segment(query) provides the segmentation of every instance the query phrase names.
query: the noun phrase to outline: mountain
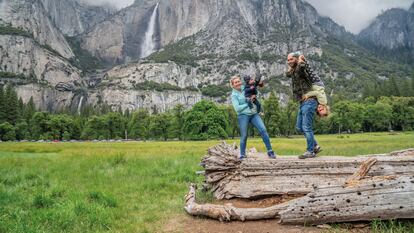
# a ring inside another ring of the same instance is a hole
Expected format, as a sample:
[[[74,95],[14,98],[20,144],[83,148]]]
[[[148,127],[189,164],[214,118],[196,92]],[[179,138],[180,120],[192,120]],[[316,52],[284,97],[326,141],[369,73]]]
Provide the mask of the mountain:
[[[268,85],[262,92],[276,92],[282,103],[286,103],[290,95],[290,80],[284,76],[286,68],[286,56],[288,52],[300,50],[306,54],[315,69],[324,80],[331,98],[359,98],[367,84],[381,85],[381,81],[395,75],[404,78],[409,75],[408,68],[378,58],[370,51],[355,43],[355,37],[329,18],[321,17],[311,5],[301,0],[137,0],[133,5],[115,12],[107,7],[92,7],[74,0],[14,0],[0,9],[1,28],[0,39],[5,41],[0,48],[0,82],[15,82],[19,94],[25,102],[32,95],[42,109],[57,110],[70,107],[74,112],[87,105],[94,106],[105,103],[114,108],[131,109],[146,108],[155,111],[166,111],[178,104],[188,107],[203,99],[210,99],[220,103],[228,103],[229,86],[228,81],[232,75],[252,74],[258,71],[266,77]]]
[[[358,35],[359,42],[366,47],[375,51],[381,55],[392,56],[398,61],[406,60],[414,62],[414,2],[409,10],[399,9],[391,9],[386,11],[380,15],[365,29]]]
[[[213,43],[206,45],[215,49],[214,53],[231,53],[233,48],[239,48],[230,45],[236,43],[256,43],[256,49],[265,50],[258,42],[265,43],[273,39],[283,40],[300,33],[309,35],[306,43],[316,41],[316,37],[328,31],[339,36],[346,34],[345,29],[339,26],[329,19],[320,17],[314,8],[305,2],[301,1],[271,0],[264,1],[256,0],[245,0],[241,1],[231,0],[208,1],[196,0],[188,0],[176,1],[162,0],[160,1],[136,1],[134,5],[122,10],[112,17],[96,25],[84,38],[84,49],[112,64],[119,64],[140,58],[142,54],[141,46],[145,38],[145,32],[149,26],[148,23],[157,2],[159,2],[157,9],[156,31],[155,36],[158,49],[189,36],[202,33],[202,39],[199,35],[198,45],[208,40]],[[294,50],[295,45],[286,41],[274,41],[273,45],[278,44],[277,52],[285,54],[291,45]]]
[[[41,109],[52,111],[65,108],[71,105],[74,94],[74,90],[81,86],[82,78],[82,71],[71,64],[70,60],[75,58],[73,51],[67,42],[63,34],[55,27],[48,14],[39,1],[14,0],[1,2],[0,20],[0,83],[14,83],[19,96],[26,102],[33,96],[34,100]],[[62,89],[62,83],[66,88]]]
[[[104,20],[109,16],[117,10],[113,7],[107,6],[103,7],[99,6],[91,6],[87,4],[73,0],[40,0],[45,10],[55,25],[64,35],[72,37],[83,33],[87,31],[98,23]]]
[[[238,1],[234,0],[208,1],[195,0],[169,1],[165,0],[160,2],[152,1],[139,1],[97,25],[83,37],[83,47],[109,64],[126,63],[110,70],[100,77],[99,83],[90,93],[89,100],[99,99],[113,106],[120,106],[124,109],[141,107],[154,108],[164,111],[179,103],[190,106],[202,98],[209,98],[219,102],[227,102],[227,93],[229,89],[227,82],[231,75],[254,73],[258,68],[265,75],[269,77],[283,76],[286,68],[285,57],[289,51],[302,50],[308,54],[322,54],[322,44],[326,44],[328,36],[352,37],[346,30],[328,18],[320,17],[315,9],[304,1],[272,0],[265,1],[253,0]],[[145,34],[149,27],[148,23],[155,11],[157,17],[153,38],[156,48],[162,48],[159,52],[153,54],[146,59],[137,61],[140,57]],[[280,98],[286,101],[289,93],[289,81],[282,78],[274,81],[278,87],[274,86],[279,92]]]

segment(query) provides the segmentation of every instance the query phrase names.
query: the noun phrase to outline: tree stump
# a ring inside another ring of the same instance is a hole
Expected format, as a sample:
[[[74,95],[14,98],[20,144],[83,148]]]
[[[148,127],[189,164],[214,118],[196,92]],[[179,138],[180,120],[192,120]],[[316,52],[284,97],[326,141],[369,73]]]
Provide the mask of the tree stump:
[[[250,153],[248,159],[239,162],[237,147],[222,143],[209,149],[201,164],[205,169],[205,177],[207,185],[211,187],[215,197],[219,199],[236,197],[243,198],[256,198],[270,195],[291,194],[301,194],[306,195],[284,203],[265,208],[238,208],[228,205],[197,204],[195,198],[195,185],[190,186],[190,191],[186,198],[185,210],[192,215],[200,215],[224,221],[239,220],[278,219],[285,224],[317,224],[378,219],[414,218],[414,149],[394,152],[387,154],[352,157],[321,157],[313,159],[301,160],[294,158],[286,158],[268,159],[265,155],[255,152]]]

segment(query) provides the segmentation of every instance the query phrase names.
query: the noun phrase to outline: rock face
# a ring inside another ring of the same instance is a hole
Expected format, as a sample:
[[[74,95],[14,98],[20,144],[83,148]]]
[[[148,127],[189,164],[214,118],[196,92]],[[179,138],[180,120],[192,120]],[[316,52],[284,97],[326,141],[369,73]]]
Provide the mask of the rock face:
[[[87,31],[92,27],[98,23],[106,19],[116,9],[108,7],[90,6],[86,4],[79,2],[75,0],[41,0],[42,4],[55,25],[64,35],[71,36],[75,36],[83,33]]]
[[[16,0],[3,2],[0,12],[1,24],[5,24],[24,32],[22,35],[14,35],[0,34],[0,71],[12,73],[19,75],[18,78],[11,79],[0,78],[1,83],[11,82],[17,85],[16,90],[19,96],[26,102],[33,97],[37,106],[44,110],[54,111],[71,105],[72,97],[75,95],[73,91],[82,86],[81,71],[70,63],[69,59],[74,58],[74,55],[64,36],[54,25],[50,20],[48,15],[39,1],[30,1]],[[54,88],[59,84],[64,84],[73,87],[71,91],[60,89],[60,92]]]
[[[411,59],[414,59],[414,3],[409,10],[397,9],[391,9],[378,16],[372,24],[358,35],[358,39],[364,44],[368,46],[372,46],[378,49],[384,49],[392,51],[406,51],[411,55]]]
[[[186,37],[196,35],[197,41],[197,46],[204,46],[203,50],[215,49],[209,53],[228,55],[246,48],[264,50],[272,50],[284,55],[289,50],[301,49],[309,46],[311,42],[317,42],[320,36],[328,34],[343,35],[347,34],[344,28],[339,26],[329,19],[320,17],[312,6],[300,0],[289,1],[285,0],[269,0],[265,1],[253,0],[245,0],[241,1],[231,0],[208,1],[200,0],[188,0],[176,1],[163,0],[159,1],[156,37],[160,47],[180,40]],[[147,23],[158,1],[147,0],[149,1],[136,1],[134,5],[124,9],[113,16],[95,26],[84,38],[84,48],[108,62],[114,64],[126,62],[139,58],[141,53],[140,48],[144,33],[148,27]],[[296,37],[299,33],[303,36],[293,41],[285,40],[291,37]],[[262,46],[272,41],[268,46]],[[274,45],[278,45],[275,49]]]
[[[136,110],[141,108],[145,108],[151,112],[164,112],[173,108],[179,104],[186,106],[191,106],[200,101],[203,98],[200,92],[186,91],[173,91],[169,90],[163,91],[130,90],[114,88],[104,88],[106,89],[90,92],[88,99],[88,103],[96,103],[100,99],[105,101],[110,106],[115,109],[115,107],[121,107],[124,111],[125,109]]]
[[[45,84],[52,87],[61,82],[65,82],[76,83],[80,81],[80,70],[69,64],[67,60],[40,46],[37,42],[30,38],[19,36],[2,35],[0,38],[0,43],[2,46],[0,50],[0,55],[1,59],[0,61],[1,71],[22,74],[31,80],[24,80],[27,81],[32,81]]]
[[[34,39],[41,45],[47,45],[58,53],[63,57],[68,59],[74,57],[74,55],[63,35],[54,25],[41,3],[37,0],[33,1],[21,0],[15,0],[11,1],[4,1],[2,4],[2,8],[0,12],[1,23],[10,23],[13,27],[22,29],[32,34]]]
[[[115,12],[112,8],[90,6],[77,0],[14,0],[0,2],[0,23],[28,32],[24,35],[0,33],[0,71],[21,74],[28,78],[4,79],[0,78],[1,82],[14,82],[20,95],[26,100],[32,95],[42,109],[57,109],[67,107],[78,109],[85,104],[94,105],[106,103],[116,109],[120,106],[124,109],[146,108],[151,110],[165,111],[180,103],[188,107],[205,97],[221,103],[228,103],[227,91],[229,78],[234,75],[252,74],[259,70],[272,85],[266,92],[275,91],[283,102],[287,102],[290,91],[290,81],[283,76],[286,68],[285,56],[288,52],[299,50],[311,57],[312,66],[327,82],[327,87],[341,91],[342,84],[356,78],[354,73],[341,74],[330,67],[322,58],[327,45],[332,45],[332,38],[346,39],[352,46],[343,45],[335,41],[338,55],[352,57],[361,51],[353,41],[354,37],[330,19],[320,16],[314,8],[302,0],[136,0],[133,5]],[[76,67],[86,51],[99,58],[107,64],[106,69],[89,72]],[[142,60],[144,39],[152,38],[151,45],[158,51]],[[404,39],[391,43],[396,46],[409,42],[410,35],[403,35]],[[210,84],[219,90],[214,94],[205,94]],[[65,36],[75,37],[70,39],[72,49]],[[355,88],[361,88],[361,83],[357,83]],[[351,90],[356,96],[359,90]],[[149,26],[149,20],[155,18]],[[407,14],[414,11],[413,7]]]
[[[286,69],[285,56],[289,51],[302,50],[308,54],[321,55],[326,36],[349,36],[345,29],[327,18],[320,17],[314,8],[305,2],[298,0],[293,1],[279,0],[260,1],[256,0],[230,1],[225,0],[213,1],[190,0],[174,1],[160,0],[158,8],[155,39],[161,48],[162,56],[177,52],[183,54],[184,59],[191,60],[192,64],[176,62],[159,63],[151,57],[144,61],[133,62],[115,67],[104,74],[100,80],[100,99],[115,106],[125,100],[129,100],[127,104],[119,104],[132,110],[144,106],[150,109],[153,102],[162,109],[168,109],[183,101],[165,102],[159,92],[145,95],[154,99],[152,103],[144,101],[136,102],[141,94],[137,92],[143,83],[151,81],[160,84],[167,83],[181,90],[176,92],[188,97],[192,100],[201,98],[201,94],[193,91],[210,84],[226,86],[231,75],[252,74],[258,70],[268,78],[283,75]],[[84,48],[111,64],[123,63],[138,59],[141,54],[141,46],[149,18],[152,14],[158,1],[136,1],[134,5],[124,9],[96,26],[82,38]],[[289,80],[280,79],[281,84],[279,96],[283,98],[289,91]],[[228,102],[228,98],[216,97],[217,101]],[[269,58],[255,60],[255,56]],[[92,101],[94,97],[87,100]]]

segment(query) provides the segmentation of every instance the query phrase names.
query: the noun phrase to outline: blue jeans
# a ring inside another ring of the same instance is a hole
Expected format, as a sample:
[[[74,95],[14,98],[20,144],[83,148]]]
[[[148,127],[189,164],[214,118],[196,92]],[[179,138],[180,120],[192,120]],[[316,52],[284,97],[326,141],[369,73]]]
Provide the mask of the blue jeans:
[[[272,147],[271,145],[269,136],[267,132],[264,124],[260,116],[257,113],[253,115],[243,115],[245,114],[238,115],[238,122],[240,130],[240,155],[245,157],[246,153],[246,147],[248,132],[248,127],[249,123],[253,124],[253,125],[259,132],[268,151],[272,151]]]
[[[299,111],[297,117],[296,125],[296,129],[301,133],[303,133],[306,138],[307,142],[307,151],[312,152],[313,152],[314,148],[317,144],[317,143],[314,137],[313,127],[313,123],[316,110],[318,103],[315,99],[310,99],[301,103]]]

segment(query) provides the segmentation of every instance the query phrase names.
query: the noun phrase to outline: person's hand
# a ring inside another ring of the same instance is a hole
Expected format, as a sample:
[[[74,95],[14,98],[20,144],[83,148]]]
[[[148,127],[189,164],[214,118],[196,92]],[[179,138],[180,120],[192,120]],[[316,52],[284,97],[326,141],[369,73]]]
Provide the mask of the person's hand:
[[[264,83],[263,80],[261,80],[258,85],[260,87],[264,87]]]
[[[301,62],[302,63],[306,61],[305,56],[304,55],[300,55],[299,58],[299,62]]]
[[[310,98],[306,95],[303,95],[302,97],[302,101],[305,101]]]
[[[251,98],[252,101],[255,101],[256,99],[256,95],[252,95]]]

